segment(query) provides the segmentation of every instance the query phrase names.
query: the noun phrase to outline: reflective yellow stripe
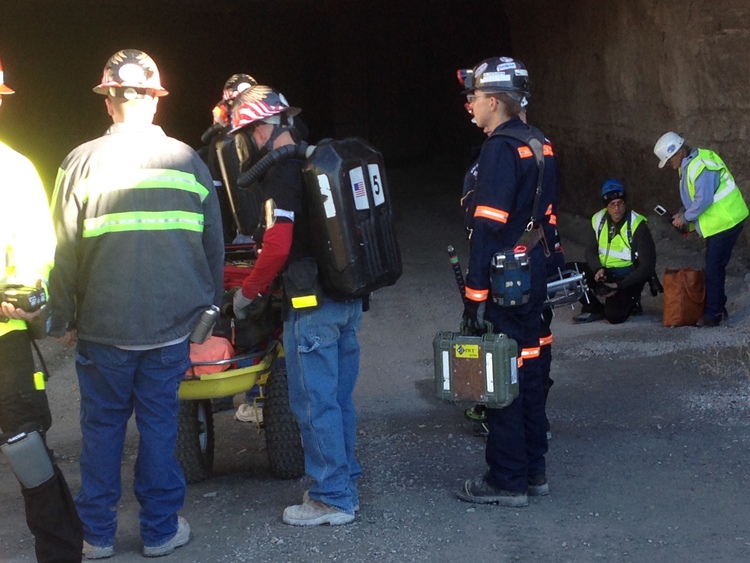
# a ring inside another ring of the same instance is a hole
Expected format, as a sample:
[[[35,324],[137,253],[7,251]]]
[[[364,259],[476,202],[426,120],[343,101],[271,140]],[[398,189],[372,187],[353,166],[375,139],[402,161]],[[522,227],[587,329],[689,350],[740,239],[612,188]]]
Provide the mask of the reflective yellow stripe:
[[[84,190],[86,194],[84,202],[91,197],[118,190],[133,189],[174,189],[197,194],[202,202],[209,194],[208,189],[197,181],[193,174],[171,169],[145,169],[133,171],[124,171],[113,176],[108,174],[105,179],[95,174],[85,179],[81,183],[85,186]]]
[[[508,213],[502,210],[493,208],[488,206],[477,206],[474,214],[474,218],[481,217],[502,223],[506,223],[508,219]]]
[[[622,250],[618,250],[610,248],[599,246],[598,251],[600,256],[607,256],[607,255],[611,258],[618,258],[628,262],[632,262],[632,254],[630,249],[626,248]]]
[[[35,389],[40,391],[45,389],[46,386],[45,383],[44,373],[39,371],[33,374],[34,380],[34,385]]]
[[[317,297],[313,294],[314,295],[310,295],[291,298],[291,304],[294,309],[300,309],[305,308],[314,307],[318,305]]]
[[[130,231],[188,230],[198,232],[202,232],[204,228],[204,219],[203,214],[181,211],[146,212],[141,211],[137,212],[114,213],[92,218],[85,219],[83,227],[83,238],[89,238],[99,236],[106,233]]]

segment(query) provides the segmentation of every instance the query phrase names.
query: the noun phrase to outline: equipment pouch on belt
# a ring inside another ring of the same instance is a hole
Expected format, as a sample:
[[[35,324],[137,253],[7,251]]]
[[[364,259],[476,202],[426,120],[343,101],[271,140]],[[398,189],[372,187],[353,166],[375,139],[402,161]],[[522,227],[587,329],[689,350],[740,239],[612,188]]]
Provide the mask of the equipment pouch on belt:
[[[528,302],[530,298],[531,286],[530,256],[525,248],[521,247],[514,248],[496,253],[493,257],[491,263],[490,280],[493,300],[497,305],[505,307],[513,307],[522,305]]]
[[[29,489],[34,488],[46,482],[54,476],[54,470],[47,449],[41,436],[36,430],[28,433],[21,432],[9,438],[0,445],[0,449],[6,457],[12,470],[24,488]]]
[[[294,260],[287,266],[286,271],[282,274],[285,293],[293,310],[312,310],[322,305],[324,298],[322,287],[319,280],[317,262],[313,259]]]

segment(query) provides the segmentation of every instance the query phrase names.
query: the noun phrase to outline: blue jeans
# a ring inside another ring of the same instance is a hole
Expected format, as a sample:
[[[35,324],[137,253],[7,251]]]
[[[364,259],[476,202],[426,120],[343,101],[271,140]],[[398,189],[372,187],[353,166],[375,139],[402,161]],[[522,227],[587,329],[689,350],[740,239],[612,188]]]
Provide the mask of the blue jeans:
[[[725,292],[726,267],[729,262],[733,248],[743,227],[743,222],[731,228],[706,238],[706,266],[705,270],[706,302],[704,318],[713,321],[719,321],[727,300]]]
[[[320,308],[307,312],[290,311],[289,319],[284,323],[284,343],[288,376],[290,404],[300,427],[305,455],[306,474],[316,481],[309,491],[310,498],[326,503],[350,514],[354,514],[354,507],[359,504],[356,482],[363,472],[355,457],[356,431],[356,413],[352,396],[358,375],[360,350],[357,337],[362,315],[362,300],[339,302],[328,300]]]
[[[140,531],[145,546],[157,546],[169,540],[177,532],[177,511],[183,506],[186,490],[185,478],[174,455],[177,437],[178,387],[189,365],[189,345],[187,340],[175,345],[144,351],[132,351],[80,339],[76,361],[81,397],[80,421],[82,434],[81,471],[81,489],[75,500],[84,528],[84,539],[96,547],[113,545],[117,526],[116,511],[121,495],[121,464],[128,420],[134,411],[138,430],[140,435],[134,475],[134,493],[140,504]]]

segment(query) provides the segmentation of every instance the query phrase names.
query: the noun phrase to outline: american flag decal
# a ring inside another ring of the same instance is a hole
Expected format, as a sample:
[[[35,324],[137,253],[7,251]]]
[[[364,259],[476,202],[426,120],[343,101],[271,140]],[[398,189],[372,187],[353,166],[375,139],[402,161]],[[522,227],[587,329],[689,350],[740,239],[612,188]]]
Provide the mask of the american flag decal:
[[[366,197],[365,186],[365,185],[363,181],[359,181],[354,184],[354,191],[355,197],[359,198],[360,197]]]

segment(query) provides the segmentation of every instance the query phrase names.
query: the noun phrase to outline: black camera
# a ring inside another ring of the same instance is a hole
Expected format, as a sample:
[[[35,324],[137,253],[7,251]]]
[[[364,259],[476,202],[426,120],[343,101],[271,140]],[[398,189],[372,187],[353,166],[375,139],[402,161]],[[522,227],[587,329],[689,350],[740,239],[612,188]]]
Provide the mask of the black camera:
[[[10,303],[16,308],[32,313],[43,307],[47,302],[47,296],[43,288],[37,287],[32,287],[15,284],[0,284],[0,301]]]

